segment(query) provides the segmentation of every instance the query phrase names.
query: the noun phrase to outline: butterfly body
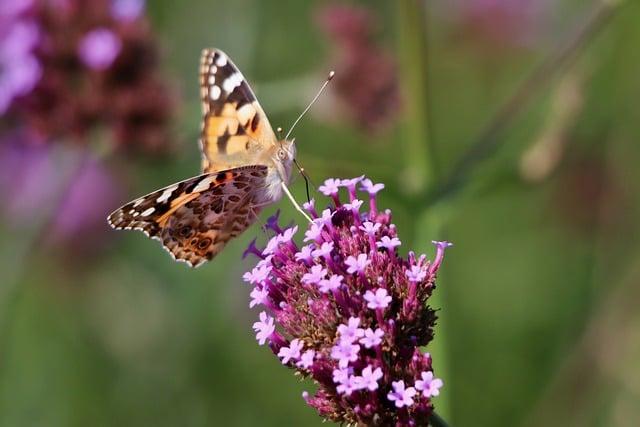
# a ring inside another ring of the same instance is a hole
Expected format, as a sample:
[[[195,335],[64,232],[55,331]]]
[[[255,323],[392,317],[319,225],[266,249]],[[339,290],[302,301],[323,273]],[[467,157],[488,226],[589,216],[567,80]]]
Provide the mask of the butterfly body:
[[[239,70],[223,52],[215,49],[206,49],[202,52],[200,67],[200,80],[203,115],[200,142],[203,174],[158,190],[124,205],[109,216],[108,222],[114,229],[141,230],[148,236],[159,241],[175,259],[196,267],[211,259],[222,250],[228,241],[240,234],[256,221],[262,208],[279,200],[289,182],[296,151],[294,142],[277,139],[262,108]]]

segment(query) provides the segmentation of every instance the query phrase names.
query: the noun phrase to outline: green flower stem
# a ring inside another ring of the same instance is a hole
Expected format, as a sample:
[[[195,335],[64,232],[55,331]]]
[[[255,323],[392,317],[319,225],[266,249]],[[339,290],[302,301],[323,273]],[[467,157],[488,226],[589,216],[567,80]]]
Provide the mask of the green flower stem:
[[[434,167],[433,151],[430,143],[427,95],[427,47],[425,2],[410,0],[397,0],[397,20],[399,65],[398,69],[403,104],[404,132],[401,138],[405,168],[401,177],[403,189],[410,195],[420,194],[433,185],[436,179],[436,171]]]
[[[399,142],[403,150],[405,168],[402,172],[401,187],[407,196],[407,208],[413,212],[416,233],[414,246],[421,252],[433,253],[432,240],[442,238],[449,209],[445,206],[427,208],[421,201],[428,190],[437,187],[439,179],[433,143],[429,133],[427,39],[426,20],[426,3],[414,0],[397,0],[397,21],[399,64],[398,69],[403,104],[404,132]],[[445,321],[437,324],[436,339],[429,346],[429,352],[433,355],[435,373],[447,382],[448,375],[446,350],[447,336],[444,326]],[[444,303],[446,286],[439,288],[432,298],[431,305],[435,307],[447,307]],[[440,413],[448,413],[447,394],[446,390],[435,402]],[[431,426],[444,426],[448,425],[440,417],[434,414],[431,421]]]

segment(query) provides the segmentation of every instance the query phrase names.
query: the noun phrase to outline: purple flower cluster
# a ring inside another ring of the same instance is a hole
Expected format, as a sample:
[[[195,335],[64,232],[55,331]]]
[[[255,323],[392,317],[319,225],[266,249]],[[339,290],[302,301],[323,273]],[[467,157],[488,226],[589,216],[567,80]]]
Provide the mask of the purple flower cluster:
[[[42,70],[40,63],[34,54],[34,49],[40,39],[40,32],[36,23],[27,13],[31,8],[33,0],[18,0],[14,1],[3,1],[0,5],[0,115],[4,114],[9,108],[14,100],[27,94],[34,88],[41,76]]]
[[[333,200],[333,206],[319,213],[313,202],[304,205],[314,220],[304,234],[305,246],[300,246],[292,239],[298,230],[297,226],[283,230],[277,224],[277,216],[266,224],[277,233],[261,252],[253,242],[247,251],[261,258],[255,268],[242,277],[252,286],[250,307],[262,306],[259,319],[253,326],[259,345],[268,344],[283,364],[314,380],[318,387],[314,395],[304,392],[303,397],[323,418],[337,422],[370,425],[394,425],[403,426],[426,425],[433,410],[432,397],[437,396],[444,382],[433,375],[431,356],[419,349],[431,341],[436,315],[426,302],[435,288],[435,278],[449,242],[435,242],[436,254],[433,262],[410,251],[407,258],[400,257],[397,250],[401,244],[389,210],[378,211],[375,194],[385,186],[360,177],[350,180],[327,180],[319,190]],[[357,187],[369,195],[369,211],[359,212],[364,202],[358,198]],[[348,202],[343,204],[339,192],[346,187]]]
[[[39,138],[48,141],[72,140],[76,142],[85,142],[97,134],[104,135],[119,148],[159,152],[166,151],[173,138],[169,129],[175,106],[172,88],[161,74],[158,59],[159,47],[145,15],[145,0],[66,0],[62,1],[4,0],[0,2],[0,113],[7,128],[21,130],[26,129]]]
[[[546,0],[464,0],[456,2],[452,2],[446,6],[452,9],[458,16],[458,24],[461,32],[471,40],[488,43],[494,50],[496,47],[511,48],[532,47],[548,32],[549,20],[552,10],[553,2]]]
[[[334,3],[322,6],[317,15],[318,24],[329,40],[332,53],[331,63],[336,73],[331,89],[340,103],[343,110],[358,127],[369,132],[375,132],[385,129],[396,120],[401,102],[399,86],[395,60],[389,52],[376,41],[376,34],[379,27],[377,17],[369,7]]]

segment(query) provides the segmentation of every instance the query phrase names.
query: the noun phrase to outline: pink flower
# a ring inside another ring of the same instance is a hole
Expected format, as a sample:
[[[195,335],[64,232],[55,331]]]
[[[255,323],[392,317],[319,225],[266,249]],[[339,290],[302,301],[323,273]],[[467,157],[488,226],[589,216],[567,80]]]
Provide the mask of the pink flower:
[[[371,365],[369,365],[363,369],[360,377],[357,377],[358,381],[358,389],[367,389],[371,391],[375,391],[378,387],[378,382],[383,376],[382,370],[378,367],[374,371]]]
[[[384,333],[379,327],[375,331],[368,327],[364,332],[364,337],[360,338],[359,342],[364,345],[365,348],[369,349],[379,345],[382,341],[383,335],[384,337]]]
[[[375,236],[375,235],[381,227],[381,224],[377,223],[373,223],[369,221],[365,221],[362,226],[359,226],[360,230],[364,231],[367,235],[371,236]]]
[[[401,408],[407,406],[412,406],[414,403],[413,397],[417,394],[415,388],[411,387],[405,388],[404,381],[400,380],[401,381],[392,382],[393,391],[388,393],[387,397],[390,401],[394,402],[397,408]]]
[[[306,245],[301,248],[299,252],[295,254],[295,260],[300,261],[306,261],[310,262],[314,259],[313,258],[312,254],[313,250],[311,245]]]
[[[347,203],[343,205],[345,209],[348,209],[354,212],[354,213],[358,213],[361,206],[362,206],[363,202],[364,201],[357,199],[355,199],[349,203]]]
[[[286,229],[280,236],[280,243],[289,243],[297,232],[298,231],[298,227],[296,224],[296,226],[289,228]]]
[[[342,382],[336,387],[336,391],[340,394],[343,394],[347,396],[351,395],[353,391],[359,390],[359,384],[358,377],[350,375]]]
[[[365,269],[371,262],[368,258],[366,254],[358,254],[357,258],[353,256],[349,256],[345,261],[345,263],[348,267],[347,272],[351,274],[358,273],[363,273]]]
[[[312,367],[313,365],[314,360],[315,356],[315,351],[313,350],[307,350],[300,356],[300,360],[295,365],[304,369],[308,369]]]
[[[248,308],[252,308],[257,305],[261,305],[265,304],[268,300],[268,294],[269,294],[267,290],[259,287],[255,287],[250,294],[251,300]]]
[[[338,179],[328,179],[326,180],[325,180],[324,184],[319,187],[318,190],[326,196],[330,196],[338,194],[339,190],[339,187],[342,186],[341,181]]]
[[[346,368],[350,362],[354,362],[358,359],[358,355],[360,348],[360,346],[356,344],[353,344],[347,340],[341,340],[331,349],[331,357],[339,362],[339,368]]]
[[[406,271],[406,277],[412,282],[419,282],[425,279],[427,272],[422,267],[415,265],[410,268],[412,269]]]
[[[112,0],[111,11],[112,16],[116,19],[122,21],[132,21],[138,19],[144,12],[145,4],[145,0]]]
[[[369,290],[365,292],[364,299],[368,302],[367,307],[374,310],[377,309],[383,309],[387,307],[392,300],[392,297],[388,295],[387,289],[382,288],[378,288],[374,293]]]
[[[319,225],[315,222],[313,223],[312,223],[310,227],[305,233],[305,237],[304,241],[318,241],[321,235],[323,226]]]
[[[373,184],[372,180],[367,178],[362,181],[361,185],[360,190],[363,191],[367,192],[371,196],[375,195],[385,187],[383,183],[381,183]]]
[[[301,351],[304,345],[302,341],[298,339],[293,339],[290,343],[289,347],[284,346],[280,348],[278,353],[278,357],[282,358],[282,364],[287,364],[290,360],[297,361],[301,358]]]
[[[350,368],[343,368],[339,369],[334,369],[332,375],[333,381],[337,384],[342,383],[346,381],[350,375],[352,369]]]
[[[87,33],[81,41],[78,47],[78,54],[83,62],[89,67],[96,70],[104,70],[110,67],[120,52],[122,47],[122,42],[115,33],[108,29],[104,28],[98,28]]]
[[[382,236],[381,240],[375,243],[378,248],[385,248],[389,250],[393,250],[396,247],[401,245],[401,241],[396,237],[391,238],[388,236]]]
[[[356,317],[350,317],[347,324],[339,325],[337,330],[341,340],[350,343],[352,343],[364,335],[364,330],[359,327],[360,323],[360,318]]]
[[[256,332],[256,338],[260,345],[264,345],[266,341],[275,331],[274,318],[267,315],[264,311],[259,314],[260,321],[253,324],[253,328]]]
[[[302,278],[302,282],[306,284],[317,284],[326,277],[327,269],[322,267],[321,265],[315,265],[311,267],[310,272],[305,274]]]
[[[339,289],[342,284],[343,276],[334,274],[329,277],[329,279],[324,279],[319,282],[319,288],[320,292],[325,293],[331,292],[335,290]]]
[[[421,378],[423,379],[415,381],[415,388],[420,391],[422,391],[423,396],[428,397],[439,396],[439,390],[443,385],[443,380],[433,377],[433,372],[427,371],[429,372],[421,372]]]
[[[323,242],[319,249],[314,250],[312,254],[315,258],[329,257],[334,247],[334,243],[332,242]]]
[[[243,275],[243,280],[249,283],[254,284],[260,284],[264,283],[267,279],[271,271],[271,265],[260,265],[262,266],[257,266],[253,268],[251,272],[248,272]]]

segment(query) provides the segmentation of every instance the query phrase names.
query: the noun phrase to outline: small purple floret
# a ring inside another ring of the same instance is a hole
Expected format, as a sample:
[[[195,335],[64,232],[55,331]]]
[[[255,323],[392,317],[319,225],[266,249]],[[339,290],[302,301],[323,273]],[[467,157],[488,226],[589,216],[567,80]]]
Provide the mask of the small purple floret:
[[[363,273],[366,267],[371,263],[366,254],[358,254],[357,257],[349,256],[345,261],[345,263],[348,267],[346,272],[352,274],[357,273]]]
[[[380,241],[379,240],[376,244],[378,248],[385,248],[389,250],[392,250],[401,245],[401,241],[396,237],[391,238],[388,236],[383,236]]]
[[[421,372],[421,379],[416,381],[415,386],[417,390],[422,392],[423,396],[428,398],[439,395],[439,390],[443,385],[443,380],[434,377],[433,372]]]
[[[327,273],[327,269],[322,267],[321,265],[315,265],[311,267],[310,272],[305,274],[302,278],[302,283],[313,285],[317,284],[326,277]]]
[[[287,364],[290,360],[295,362],[299,360],[301,356],[301,351],[304,347],[304,343],[298,339],[293,339],[288,347],[286,346],[281,347],[277,356],[282,359],[282,364]]]
[[[365,346],[364,347],[368,349],[378,346],[382,341],[383,335],[384,337],[384,333],[379,327],[375,331],[368,327],[364,332],[364,336],[358,341]]]
[[[339,325],[337,331],[342,342],[352,343],[364,335],[364,330],[359,327],[361,319],[357,317],[350,317],[347,324]]]
[[[362,180],[360,190],[363,191],[367,192],[370,196],[374,196],[380,191],[385,188],[384,184],[382,183],[373,184],[372,180],[367,178],[367,179]]]
[[[367,367],[363,369],[360,377],[358,377],[358,389],[366,389],[370,391],[374,391],[378,389],[378,382],[383,376],[382,370],[379,367],[374,370],[370,364]]]
[[[317,189],[326,196],[333,196],[338,194],[339,189],[342,185],[340,180],[336,179],[328,179]]]
[[[267,290],[259,287],[255,287],[250,294],[251,300],[248,308],[252,308],[255,306],[260,305],[264,305],[268,300],[268,296],[269,294]]]
[[[375,291],[375,293],[370,290],[366,291],[364,298],[367,302],[367,307],[374,310],[379,309],[383,309],[387,307],[390,303],[392,301],[392,297],[388,295],[387,289],[380,288]]]
[[[114,32],[105,28],[98,28],[91,31],[84,36],[78,46],[78,54],[83,63],[90,68],[100,71],[107,69],[111,66],[119,54],[122,46],[122,42]]]
[[[396,407],[401,408],[407,406],[412,406],[414,403],[413,397],[417,394],[416,389],[412,387],[405,388],[404,381],[400,380],[392,383],[393,388],[393,392],[390,392],[387,396],[390,401],[394,402]]]
[[[319,282],[319,288],[320,292],[325,293],[331,292],[339,289],[342,284],[343,276],[334,274],[328,279],[324,279]]]
[[[127,21],[132,21],[138,19],[144,13],[145,5],[145,0],[112,0],[111,5],[111,15],[117,20],[126,22]]]
[[[259,316],[260,321],[254,323],[253,328],[256,332],[256,338],[258,341],[259,345],[264,345],[267,339],[269,339],[275,331],[274,319],[266,314],[266,312],[262,311]]]

